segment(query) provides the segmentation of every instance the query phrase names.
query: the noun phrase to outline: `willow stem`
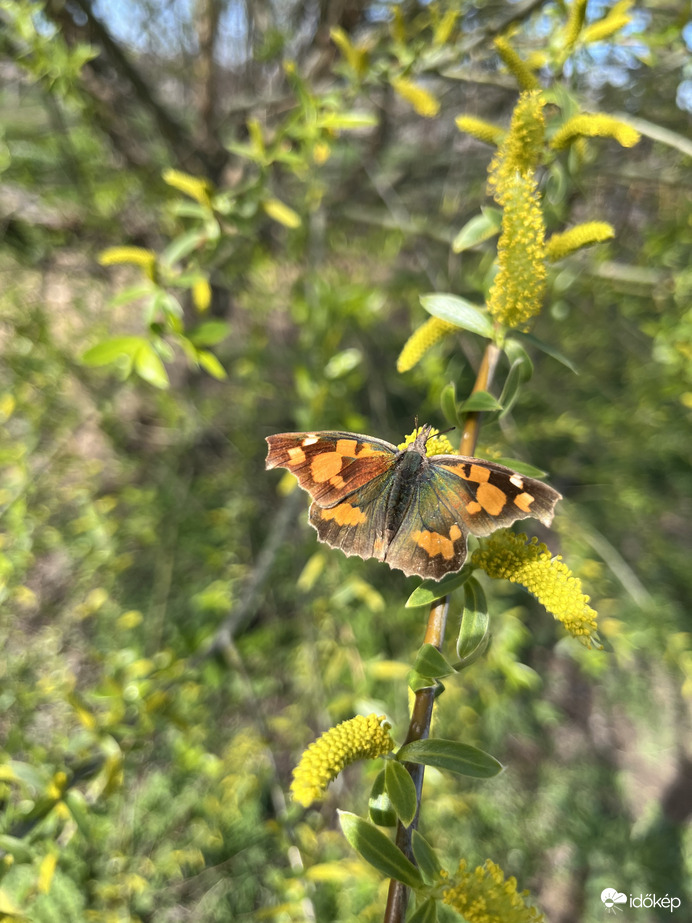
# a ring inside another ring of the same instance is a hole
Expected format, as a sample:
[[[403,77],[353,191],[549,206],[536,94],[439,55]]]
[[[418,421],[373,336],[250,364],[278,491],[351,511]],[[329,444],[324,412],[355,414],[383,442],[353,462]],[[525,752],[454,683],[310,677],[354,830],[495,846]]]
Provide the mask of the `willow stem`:
[[[428,738],[437,687],[427,687],[417,690],[405,744]],[[415,863],[412,848],[412,835],[418,824],[424,775],[424,764],[404,763],[415,785],[417,797],[417,810],[412,822],[407,828],[399,821],[397,825],[396,844],[408,859]],[[424,641],[441,650],[444,639],[449,604],[448,597],[444,597],[431,605]],[[398,880],[391,879],[383,923],[404,923],[409,895],[409,888]],[[488,343],[478,370],[472,393],[489,389],[501,350],[493,343]],[[481,412],[471,412],[466,417],[460,444],[460,454],[472,456],[477,443],[481,422]]]

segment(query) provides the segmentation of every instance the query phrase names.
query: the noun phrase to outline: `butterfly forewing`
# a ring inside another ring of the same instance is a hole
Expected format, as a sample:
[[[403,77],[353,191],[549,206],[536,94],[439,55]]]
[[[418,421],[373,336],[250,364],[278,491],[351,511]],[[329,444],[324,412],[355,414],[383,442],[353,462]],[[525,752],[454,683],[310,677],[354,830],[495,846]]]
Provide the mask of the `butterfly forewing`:
[[[300,486],[307,491],[316,502],[325,507],[334,505],[387,471],[398,450],[385,441],[358,434],[337,431],[314,433],[287,433],[268,437],[269,451],[266,463],[266,468],[285,467],[298,478]]]

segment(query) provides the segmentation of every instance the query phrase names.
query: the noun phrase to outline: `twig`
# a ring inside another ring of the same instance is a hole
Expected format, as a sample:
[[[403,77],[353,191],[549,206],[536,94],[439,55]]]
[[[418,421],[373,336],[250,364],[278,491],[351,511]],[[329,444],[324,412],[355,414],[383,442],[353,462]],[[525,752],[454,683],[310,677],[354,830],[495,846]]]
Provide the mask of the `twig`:
[[[428,687],[416,691],[413,709],[405,744],[428,738],[436,691],[436,687]],[[414,819],[407,828],[399,821],[397,826],[396,845],[414,863],[411,845],[412,833],[418,827],[424,771],[424,764],[404,763],[416,787],[417,807]],[[409,888],[398,880],[392,879],[389,886],[388,896],[383,923],[404,923],[409,895]],[[448,597],[444,597],[431,605],[424,642],[433,645],[440,651],[444,640],[448,608]],[[493,378],[500,352],[495,343],[489,343],[484,353],[472,392],[487,390]],[[481,415],[479,411],[467,414],[460,444],[460,453],[466,455],[473,455],[479,434]]]

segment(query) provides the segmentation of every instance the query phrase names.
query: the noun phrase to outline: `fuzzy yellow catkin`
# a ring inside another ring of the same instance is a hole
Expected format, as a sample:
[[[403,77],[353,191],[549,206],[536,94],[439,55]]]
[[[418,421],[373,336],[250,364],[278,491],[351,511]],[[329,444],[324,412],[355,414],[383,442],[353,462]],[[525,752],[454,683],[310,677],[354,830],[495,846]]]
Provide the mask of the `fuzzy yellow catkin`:
[[[504,37],[499,37],[494,40],[495,48],[510,72],[513,74],[522,90],[528,90],[537,89],[539,85],[537,77],[530,69],[526,63]]]
[[[489,177],[488,182],[489,190],[499,204],[504,204],[503,199],[506,189],[512,185],[517,172],[522,175],[535,169],[542,159],[545,133],[545,121],[543,111],[545,100],[542,93],[536,89],[521,94],[513,112],[509,130],[504,141],[494,156],[488,170]]]
[[[193,199],[202,205],[207,206],[211,205],[211,194],[213,191],[213,186],[210,181],[202,177],[196,177],[172,168],[164,171],[163,178],[167,184]]]
[[[426,456],[450,454],[456,454],[453,447],[448,438],[445,434],[440,434],[436,428],[432,428],[426,444]],[[420,426],[412,433],[406,436],[405,441],[397,446],[400,450],[404,450],[406,447],[414,442],[420,430]]]
[[[528,544],[526,534],[515,534],[508,530],[499,530],[486,539],[482,540],[480,548],[473,553],[471,563],[485,571],[491,578],[508,580],[521,585],[530,593],[557,619],[561,621],[568,632],[588,647],[594,642],[597,629],[596,612],[588,605],[589,597],[583,594],[580,580],[573,575],[560,556],[553,557],[544,544],[538,544],[535,538]]]
[[[455,120],[455,124],[459,130],[472,136],[484,143],[496,147],[500,145],[506,136],[505,129],[475,117],[460,115]]]
[[[482,865],[468,872],[466,860],[461,860],[452,884],[443,891],[443,901],[464,917],[467,923],[544,923],[545,919],[544,915],[528,902],[529,891],[518,891],[516,878],[511,877],[505,881],[503,870],[489,859]]]
[[[633,147],[640,139],[640,134],[634,128],[615,118],[604,114],[585,114],[573,116],[556,132],[551,141],[551,147],[557,150],[564,149],[580,137],[611,137],[624,147]]]
[[[414,331],[405,344],[397,360],[397,372],[403,373],[413,369],[427,351],[446,335],[458,329],[454,324],[435,317],[431,317]]]
[[[358,716],[343,722],[327,731],[306,749],[294,771],[291,792],[294,800],[305,807],[323,796],[329,783],[335,779],[344,768],[359,759],[372,759],[386,755],[393,749],[394,743],[389,733],[390,726],[383,717],[371,714],[367,716]]]
[[[508,327],[521,328],[532,318],[540,313],[545,292],[547,272],[545,264],[544,223],[535,178],[530,173],[523,176],[517,173],[512,184],[504,180],[502,231],[498,244],[498,270],[488,295],[487,302],[488,311],[494,319]]]
[[[546,257],[549,262],[555,262],[565,257],[579,249],[597,243],[602,242],[615,236],[614,228],[606,222],[594,221],[580,224],[563,232],[553,234],[546,243]]]

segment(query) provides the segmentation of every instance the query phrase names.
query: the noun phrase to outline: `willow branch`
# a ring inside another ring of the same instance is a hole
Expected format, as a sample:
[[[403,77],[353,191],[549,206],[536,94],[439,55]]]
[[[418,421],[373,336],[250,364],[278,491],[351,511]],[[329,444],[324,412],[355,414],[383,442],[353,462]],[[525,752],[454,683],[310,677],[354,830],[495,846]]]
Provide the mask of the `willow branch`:
[[[416,691],[408,732],[404,743],[426,739],[429,733],[437,687],[427,687]],[[412,823],[407,827],[399,821],[397,825],[396,844],[408,859],[415,863],[412,848],[412,833],[418,826],[425,766],[421,764],[404,763],[415,785],[417,797],[417,810]],[[444,640],[449,602],[446,596],[431,605],[424,641],[441,650]],[[391,879],[383,923],[404,923],[408,902],[409,890],[402,882]],[[483,391],[489,389],[501,350],[493,343],[489,343],[484,353],[472,392]],[[481,420],[480,411],[467,414],[461,438],[460,454],[473,455],[479,435]]]

